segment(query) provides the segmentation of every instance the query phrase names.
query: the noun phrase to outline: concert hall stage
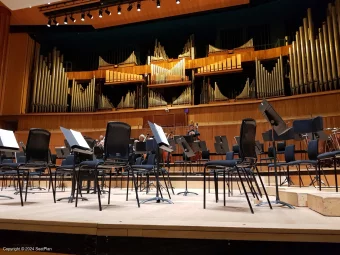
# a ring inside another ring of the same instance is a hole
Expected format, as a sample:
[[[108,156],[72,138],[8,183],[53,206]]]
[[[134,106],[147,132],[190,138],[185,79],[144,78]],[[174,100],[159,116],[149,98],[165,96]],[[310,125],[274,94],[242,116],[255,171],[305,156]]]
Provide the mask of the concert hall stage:
[[[173,204],[162,204],[152,203],[142,204],[139,209],[134,198],[134,192],[130,191],[130,201],[125,201],[126,189],[117,189],[112,190],[111,205],[107,206],[107,194],[102,196],[103,212],[98,210],[97,194],[83,195],[90,200],[84,202],[80,201],[77,208],[65,201],[53,203],[52,193],[42,193],[28,194],[28,201],[24,207],[20,206],[19,197],[15,196],[14,200],[0,199],[0,233],[2,237],[0,243],[5,247],[25,246],[29,243],[35,246],[52,248],[52,252],[59,252],[69,254],[110,254],[111,249],[119,254],[134,254],[142,245],[150,244],[149,250],[156,249],[151,243],[157,242],[168,248],[165,254],[170,254],[173,246],[178,248],[184,245],[186,249],[210,250],[214,254],[230,245],[242,249],[254,249],[265,242],[272,245],[267,247],[278,247],[286,242],[297,246],[316,249],[315,243],[322,243],[317,248],[338,246],[340,242],[340,217],[326,217],[306,207],[297,207],[293,209],[275,207],[271,211],[268,206],[260,207],[253,205],[255,214],[251,214],[244,196],[235,190],[233,197],[227,197],[226,207],[223,207],[223,195],[220,190],[220,202],[215,204],[213,193],[207,194],[207,209],[203,210],[203,199],[202,190],[193,190],[200,195],[186,197],[178,195],[172,196]],[[312,188],[291,188],[291,194],[298,191],[308,193]],[[320,193],[313,188],[313,193],[334,196],[333,191],[324,191]],[[140,196],[141,200],[151,197],[154,193],[147,195],[141,192]],[[57,198],[65,197],[69,192],[57,192]],[[2,192],[2,195],[13,195],[13,190]],[[83,242],[89,243],[85,246],[78,246]],[[95,253],[89,251],[95,249]]]

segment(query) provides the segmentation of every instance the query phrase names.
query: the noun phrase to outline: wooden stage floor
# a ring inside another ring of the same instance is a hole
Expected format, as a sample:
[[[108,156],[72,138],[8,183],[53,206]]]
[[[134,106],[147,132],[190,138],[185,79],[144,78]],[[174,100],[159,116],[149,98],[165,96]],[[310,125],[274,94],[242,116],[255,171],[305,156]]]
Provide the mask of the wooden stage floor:
[[[191,190],[199,193],[198,197],[193,195],[186,197],[179,195],[171,196],[174,204],[154,203],[141,204],[139,209],[134,198],[134,192],[130,191],[130,201],[125,201],[126,190],[113,189],[111,197],[111,205],[107,205],[107,194],[102,196],[103,211],[98,211],[97,194],[85,195],[90,201],[79,201],[78,208],[66,201],[53,203],[52,194],[47,192],[28,194],[28,201],[24,207],[20,206],[19,195],[13,195],[13,188],[8,188],[0,193],[0,195],[14,196],[14,200],[0,198],[0,230],[10,230],[91,235],[98,236],[165,238],[235,240],[278,241],[311,242],[331,242],[340,243],[340,217],[326,217],[305,207],[298,207],[294,209],[275,207],[271,210],[266,206],[259,207],[254,205],[255,214],[251,214],[244,196],[235,191],[234,197],[228,198],[225,208],[222,201],[215,203],[213,192],[207,195],[207,209],[203,210],[203,197],[202,190]],[[150,198],[154,193],[154,189],[150,194],[140,193],[140,200]],[[69,192],[57,192],[57,198],[66,197]],[[223,199],[222,191],[219,198]]]

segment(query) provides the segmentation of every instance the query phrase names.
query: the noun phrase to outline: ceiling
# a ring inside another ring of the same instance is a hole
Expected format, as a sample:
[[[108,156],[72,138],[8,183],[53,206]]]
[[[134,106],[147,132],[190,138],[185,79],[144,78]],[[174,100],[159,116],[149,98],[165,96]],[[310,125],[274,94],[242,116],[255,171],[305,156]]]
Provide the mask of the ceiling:
[[[7,6],[10,10],[14,11],[15,10],[27,8],[36,6],[48,4],[49,3],[57,2],[60,0],[1,0],[2,3]]]
[[[115,6],[109,8],[112,14],[110,17],[104,13],[103,18],[99,19],[97,10],[90,13],[95,17],[91,20],[86,17],[84,22],[80,21],[80,14],[74,14],[73,16],[77,21],[71,25],[91,25],[96,29],[109,27],[154,20],[190,14],[191,13],[196,13],[215,10],[218,9],[226,8],[249,4],[250,0],[181,0],[181,4],[176,4],[175,0],[161,0],[161,8],[156,8],[156,2],[151,0],[142,2],[141,11],[137,13],[136,6],[129,12],[127,10],[128,5],[126,4],[121,6],[122,10],[122,15],[117,15],[117,7]],[[11,21],[11,25],[46,25],[48,20],[47,19],[42,12],[40,12],[38,7],[33,7],[31,8],[20,9],[12,11]],[[3,0],[4,3],[10,3],[14,8],[23,7],[24,3],[33,2],[37,4],[40,3],[40,4],[48,2],[48,0]],[[63,25],[64,17],[59,17],[58,22]]]

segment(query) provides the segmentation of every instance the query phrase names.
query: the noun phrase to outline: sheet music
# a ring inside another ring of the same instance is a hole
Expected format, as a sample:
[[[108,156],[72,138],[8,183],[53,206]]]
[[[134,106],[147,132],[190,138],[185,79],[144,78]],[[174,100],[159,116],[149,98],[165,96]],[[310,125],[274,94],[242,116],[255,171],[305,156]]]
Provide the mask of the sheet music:
[[[80,132],[68,129],[61,127],[60,128],[65,137],[71,148],[75,146],[77,146],[81,147],[85,149],[90,149],[86,141]]]
[[[164,144],[168,146],[170,146],[163,130],[161,126],[157,125],[157,124],[149,122],[149,124],[149,125],[152,130],[152,126],[154,126],[156,132],[153,132],[153,134],[155,137],[157,143],[160,144]],[[151,126],[150,124],[151,123]]]
[[[0,146],[7,148],[11,148],[18,149],[19,151],[19,146],[17,142],[16,138],[13,131],[8,130],[0,129]]]
[[[88,144],[81,133],[77,131],[70,129],[71,132],[76,140],[78,144],[78,146],[80,146],[84,148],[90,149],[89,145]]]

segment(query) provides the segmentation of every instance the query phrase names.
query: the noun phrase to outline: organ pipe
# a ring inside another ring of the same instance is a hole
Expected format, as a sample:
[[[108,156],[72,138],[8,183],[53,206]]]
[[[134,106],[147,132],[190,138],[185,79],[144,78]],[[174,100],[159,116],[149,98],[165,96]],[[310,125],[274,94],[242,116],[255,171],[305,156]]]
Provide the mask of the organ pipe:
[[[326,20],[318,30],[315,37],[314,25],[312,18],[312,13],[311,9],[307,9],[307,18],[303,19],[303,27],[296,32],[296,41],[293,42],[289,50],[290,68],[290,83],[292,94],[296,94],[307,93],[315,91],[324,91],[337,89],[340,76],[340,0],[336,0],[334,5],[333,3],[328,4]],[[307,91],[305,86],[306,74],[309,86],[309,90]],[[304,90],[300,91],[301,86],[304,86]],[[301,60],[301,65],[299,65],[299,60]],[[298,47],[299,43],[302,47]]]
[[[31,106],[31,111],[35,113],[42,112],[63,112],[67,111],[68,80],[67,75],[63,67],[63,56],[54,48],[51,55],[49,53],[47,58],[39,54],[40,48],[41,47],[37,47],[34,66],[35,66],[33,79],[33,84]]]
[[[95,84],[95,78],[92,78],[85,88],[74,79],[73,79],[72,84],[72,88],[71,107],[71,112],[85,112],[94,111],[94,104]]]

